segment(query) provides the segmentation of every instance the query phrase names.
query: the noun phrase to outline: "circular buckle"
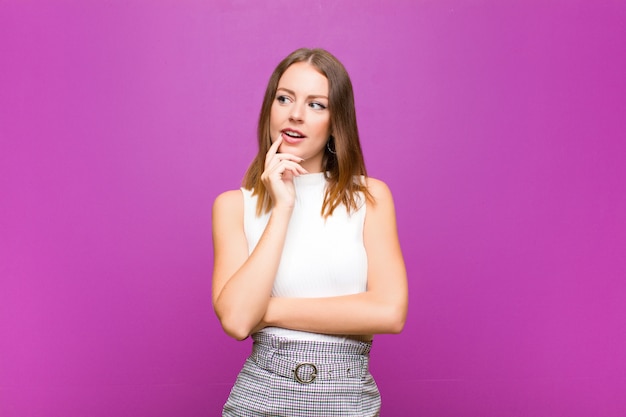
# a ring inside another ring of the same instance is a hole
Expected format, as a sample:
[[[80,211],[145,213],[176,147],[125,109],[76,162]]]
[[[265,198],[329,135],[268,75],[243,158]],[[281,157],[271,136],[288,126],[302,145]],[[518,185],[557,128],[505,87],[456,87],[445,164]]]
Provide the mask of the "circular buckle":
[[[294,376],[297,382],[304,384],[309,384],[313,382],[316,378],[318,373],[318,370],[314,363],[299,363],[294,370]],[[309,366],[313,368],[313,371],[308,379],[302,379],[299,375],[298,373],[301,367],[303,367],[304,366]]]

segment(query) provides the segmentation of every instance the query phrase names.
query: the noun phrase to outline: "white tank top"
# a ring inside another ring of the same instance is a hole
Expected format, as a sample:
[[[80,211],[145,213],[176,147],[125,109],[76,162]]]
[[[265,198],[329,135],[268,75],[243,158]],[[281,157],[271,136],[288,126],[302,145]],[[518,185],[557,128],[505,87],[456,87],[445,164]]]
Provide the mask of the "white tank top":
[[[325,188],[327,183],[323,173],[314,173],[295,177],[296,200],[290,221],[283,251],[272,293],[275,297],[288,297],[307,298],[349,295],[366,291],[367,281],[367,257],[363,242],[363,230],[366,208],[363,196],[359,197],[360,202],[358,210],[349,215],[344,205],[338,206],[330,217],[324,219],[321,214]],[[244,200],[244,229],[248,244],[249,254],[255,248],[269,220],[270,213],[256,216],[257,197],[252,195],[252,191],[242,188]],[[342,336],[319,334],[273,327],[269,327],[260,331],[279,336],[293,339],[306,340],[351,342],[353,339]]]

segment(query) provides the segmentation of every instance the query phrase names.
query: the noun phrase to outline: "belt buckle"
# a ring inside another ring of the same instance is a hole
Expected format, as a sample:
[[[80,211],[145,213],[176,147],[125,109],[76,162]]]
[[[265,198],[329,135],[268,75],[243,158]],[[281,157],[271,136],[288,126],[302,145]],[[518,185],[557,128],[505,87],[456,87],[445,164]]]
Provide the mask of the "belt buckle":
[[[308,384],[313,383],[316,378],[318,374],[318,370],[315,364],[309,362],[305,362],[303,363],[299,363],[295,368],[293,372],[294,372],[294,377],[296,381],[302,384]],[[313,368],[313,371],[308,379],[302,379],[299,375],[299,371],[302,366],[309,366]]]

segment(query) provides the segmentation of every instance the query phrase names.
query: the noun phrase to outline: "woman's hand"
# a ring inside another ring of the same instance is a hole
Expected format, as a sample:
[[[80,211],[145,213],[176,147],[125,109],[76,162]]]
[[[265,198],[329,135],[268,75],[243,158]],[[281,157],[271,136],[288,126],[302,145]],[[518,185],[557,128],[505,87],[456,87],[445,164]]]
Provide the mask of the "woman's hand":
[[[295,189],[292,177],[308,173],[300,164],[304,160],[292,154],[284,153],[278,153],[278,149],[283,139],[281,133],[269,149],[266,155],[265,164],[265,171],[262,173],[261,178],[272,199],[274,207],[284,207],[293,208],[295,201]]]

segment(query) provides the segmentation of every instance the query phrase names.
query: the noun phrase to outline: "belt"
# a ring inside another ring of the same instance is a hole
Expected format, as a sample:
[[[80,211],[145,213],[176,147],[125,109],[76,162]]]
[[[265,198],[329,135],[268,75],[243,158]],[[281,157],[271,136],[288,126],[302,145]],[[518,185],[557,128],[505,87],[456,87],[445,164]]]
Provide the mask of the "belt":
[[[316,380],[330,380],[348,378],[361,378],[368,373],[368,369],[369,357],[365,355],[352,355],[340,356],[341,362],[325,362],[321,358],[319,363],[316,360],[299,362],[289,359],[282,355],[279,350],[261,345],[255,345],[252,353],[250,357],[259,367],[283,377],[293,379],[302,384],[308,384],[312,383]]]

